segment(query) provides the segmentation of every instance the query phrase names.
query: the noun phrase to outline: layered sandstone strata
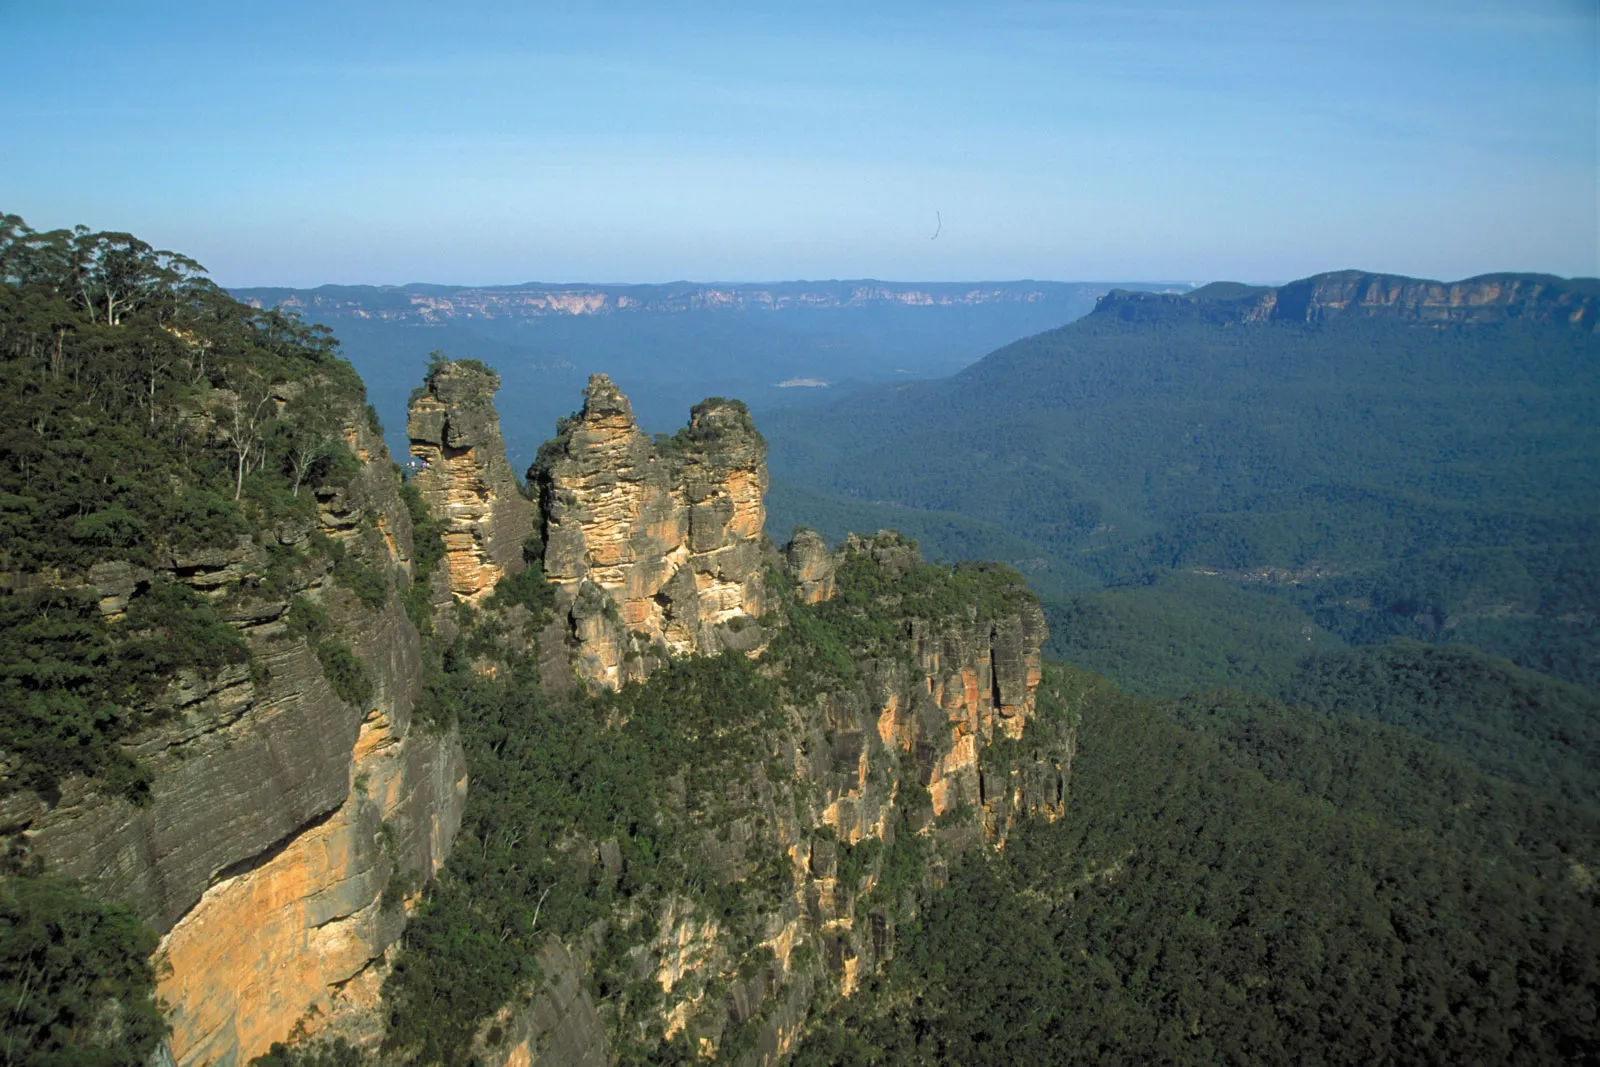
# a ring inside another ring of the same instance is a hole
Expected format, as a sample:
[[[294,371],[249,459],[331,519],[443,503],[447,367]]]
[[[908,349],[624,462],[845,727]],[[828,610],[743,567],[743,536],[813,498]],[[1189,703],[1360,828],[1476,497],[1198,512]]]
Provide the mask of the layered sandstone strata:
[[[64,780],[58,798],[13,791],[0,798],[0,833],[8,850],[37,856],[48,869],[83,878],[104,898],[128,902],[163,938],[157,958],[158,994],[170,1009],[170,1050],[179,1065],[244,1064],[293,1032],[345,1025],[356,1038],[375,1036],[382,1019],[372,1010],[389,952],[404,926],[404,888],[419,888],[444,860],[460,822],[466,787],[465,761],[456,733],[414,728],[410,711],[422,681],[419,638],[394,594],[375,609],[333,580],[327,555],[304,555],[289,589],[260,581],[271,561],[264,539],[292,550],[322,536],[341,545],[345,556],[396,581],[410,565],[411,526],[386,449],[358,412],[351,412],[342,434],[362,466],[348,486],[317,488],[315,518],[290,522],[229,548],[174,554],[149,570],[108,562],[86,575],[103,612],[115,617],[141,582],[159,576],[183,582],[210,598],[250,646],[253,664],[226,667],[209,677],[183,670],[157,700],[166,714],[129,747],[154,773],[148,799],[139,805],[81,778]],[[355,705],[337,696],[310,642],[287,624],[296,597],[320,606],[371,682],[371,700]]]
[[[855,664],[864,683],[821,693],[792,707],[788,725],[771,738],[776,762],[718,769],[720,815],[700,825],[695,848],[730,885],[751,877],[759,865],[775,861],[783,889],[772,908],[744,927],[690,895],[670,894],[645,910],[621,911],[610,920],[629,944],[630,974],[651,982],[661,993],[650,1019],[625,1019],[623,1028],[655,1029],[720,1062],[769,1065],[783,1062],[818,1004],[852,993],[894,953],[897,924],[915,915],[920,884],[937,884],[946,865],[964,850],[1002,844],[1018,817],[1056,818],[1063,814],[1075,736],[1054,695],[1049,716],[1041,710],[1041,646],[1047,631],[1036,601],[1019,588],[1009,605],[924,619],[885,609],[905,624],[903,648]],[[589,1004],[548,980],[483,1031],[518,1034],[516,1042],[479,1042],[485,1063],[504,1067],[576,1062],[575,1034],[591,1056],[601,1047]],[[805,605],[833,598],[842,566],[870,560],[892,598],[897,576],[923,563],[914,545],[890,533],[848,540],[834,553],[813,533],[803,532],[779,555]],[[891,852],[915,846],[923,876],[890,896],[880,888]],[[595,865],[617,873],[622,860],[613,843],[593,843]],[[738,1054],[724,1057],[731,1034],[745,1028]],[[1001,760],[989,751],[998,744],[1009,749]]]
[[[1493,323],[1519,319],[1562,322],[1591,332],[1600,328],[1600,296],[1557,278],[1535,275],[1486,275],[1450,283],[1350,270],[1321,274],[1266,291],[1244,314],[1245,321],[1295,321],[1314,322],[1341,316],[1386,316],[1431,323]]]
[[[1586,333],[1600,332],[1600,295],[1588,280],[1532,274],[1489,274],[1453,282],[1446,282],[1349,270],[1320,274],[1275,287],[1254,286],[1225,282],[1212,284],[1186,294],[1113,291],[1098,301],[1096,313],[1136,320],[1175,307],[1194,312],[1215,323],[1284,322],[1318,324],[1348,319],[1379,318],[1432,325],[1487,325],[1519,322],[1562,324]]]
[[[499,386],[498,376],[473,360],[436,365],[410,403],[407,427],[411,454],[421,465],[413,480],[433,516],[442,523],[451,590],[460,599],[476,604],[489,594],[501,578],[523,568],[523,546],[533,527],[533,505],[521,495],[516,477],[507,462],[493,397]]]
[[[546,576],[555,586],[575,642],[577,672],[590,683],[611,688],[642,678],[666,655],[759,648],[762,637],[755,620],[764,610],[761,545],[766,484],[765,445],[741,402],[710,399],[694,407],[688,429],[654,442],[639,430],[627,399],[605,374],[591,376],[582,409],[543,450],[529,477],[540,486]]]

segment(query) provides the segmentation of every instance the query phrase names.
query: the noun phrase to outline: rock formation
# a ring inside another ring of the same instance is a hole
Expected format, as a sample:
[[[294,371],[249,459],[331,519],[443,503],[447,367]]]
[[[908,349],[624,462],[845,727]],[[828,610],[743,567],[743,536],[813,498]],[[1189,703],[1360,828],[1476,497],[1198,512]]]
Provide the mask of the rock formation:
[[[454,732],[429,733],[411,725],[411,708],[422,678],[418,636],[392,592],[374,609],[333,579],[328,557],[310,555],[288,589],[261,581],[270,561],[266,545],[247,535],[235,548],[171,554],[154,572],[112,562],[95,567],[86,578],[108,616],[119,612],[140,584],[163,575],[206,593],[249,644],[254,664],[224,668],[211,678],[184,672],[159,699],[166,717],[128,746],[154,773],[149,800],[138,806],[83,779],[66,779],[56,799],[18,790],[0,795],[0,830],[10,851],[38,857],[49,869],[84,878],[102,898],[128,901],[163,938],[158,957],[159,994],[170,1007],[171,1050],[178,1065],[243,1064],[300,1026],[305,1033],[348,1023],[369,1029],[380,1020],[371,1013],[387,954],[404,926],[404,903],[386,888],[419,887],[444,861],[460,820],[467,779],[462,750]],[[392,584],[410,564],[411,527],[385,447],[358,412],[351,412],[343,431],[361,467],[347,487],[318,489],[311,525],[283,524],[271,535],[281,549],[323,538]],[[318,604],[371,681],[371,700],[355,705],[337,696],[310,642],[288,625],[292,599]]]
[[[407,428],[412,456],[422,464],[413,481],[433,515],[442,522],[452,594],[472,604],[483,600],[501,578],[524,567],[523,546],[533,527],[532,504],[521,496],[515,475],[507,463],[493,397],[500,384],[496,374],[472,360],[436,364],[410,402]]]
[[[1016,819],[1028,815],[1051,819],[1063,815],[1075,736],[1055,696],[1041,712],[1041,644],[1047,634],[1041,611],[1017,580],[1002,606],[934,618],[905,617],[902,647],[856,664],[863,684],[826,690],[792,707],[788,726],[768,739],[777,752],[774,763],[719,770],[720,814],[700,824],[698,851],[732,884],[749,877],[760,856],[778,856],[779,903],[758,920],[753,934],[690,896],[671,894],[646,913],[618,913],[606,936],[624,938],[631,977],[646,978],[660,992],[651,1017],[617,1020],[624,1028],[653,1028],[720,1062],[776,1065],[791,1050],[816,1006],[850,994],[894,953],[896,925],[915,915],[919,891],[964,850],[1002,843]],[[575,1062],[601,1045],[594,1008],[567,978],[577,964],[556,953],[550,976],[486,1025],[473,1051],[491,1066]],[[895,580],[914,568],[927,569],[914,545],[891,533],[849,538],[835,553],[807,530],[780,554],[801,604],[826,606],[845,565],[870,563],[894,598]],[[905,878],[907,848],[918,870],[912,881],[883,888],[886,877]],[[615,845],[596,847],[596,866],[615,868]],[[1010,748],[999,764],[985,755],[997,743]],[[727,1047],[737,1031],[737,1054]]]
[[[1036,693],[1042,678],[1042,645],[1048,633],[1043,613],[1031,597],[1019,598],[1014,610],[996,617],[960,621],[908,619],[912,669],[891,659],[872,663],[869,683],[871,731],[886,750],[897,750],[915,759],[917,781],[928,790],[932,816],[939,817],[965,804],[986,809],[988,838],[1001,839],[1013,814],[1038,811],[1053,819],[1064,811],[1065,777],[1042,788],[1000,787],[994,778],[985,779],[980,769],[980,753],[999,737],[1020,741],[1037,709]],[[877,833],[888,797],[863,809],[864,794],[847,787],[824,810],[823,821],[849,843]],[[915,547],[891,532],[882,531],[872,539],[850,535],[834,558],[834,566],[853,555],[867,555],[889,572],[923,563]],[[871,777],[865,764],[857,776],[864,782]]]
[[[591,683],[610,688],[645,677],[662,655],[758,648],[763,637],[755,620],[765,608],[761,546],[766,485],[765,446],[742,403],[712,398],[694,407],[688,429],[655,443],[638,429],[627,400],[605,374],[591,376],[582,409],[543,449],[528,479],[540,486],[545,575],[556,587],[576,644],[577,673]]]
[[[1315,321],[1343,315],[1364,316],[1385,315],[1431,323],[1496,322],[1522,318],[1538,321],[1562,321],[1591,332],[1600,329],[1600,292],[1555,277],[1532,275],[1487,275],[1450,283],[1374,274],[1351,270],[1318,275],[1273,289],[1262,295],[1244,315],[1245,321]]]
[[[1183,295],[1115,290],[1101,299],[1096,312],[1137,319],[1177,306],[1199,312],[1212,321],[1224,323],[1275,322],[1318,323],[1342,318],[1385,317],[1427,324],[1491,324],[1517,321],[1561,323],[1585,332],[1600,332],[1600,284],[1594,279],[1568,279],[1536,274],[1489,274],[1449,283],[1350,270],[1320,274],[1272,288],[1227,282],[1214,283]]]
[[[790,543],[784,548],[784,558],[787,571],[795,578],[799,586],[801,602],[813,604],[827,600],[833,595],[835,576],[835,561],[822,537],[815,531],[808,528],[802,528],[796,531]]]
[[[512,635],[492,656],[538,656],[542,676],[569,670],[599,688],[645,678],[667,656],[728,651],[759,655],[774,637],[756,620],[771,606],[781,628],[799,611],[831,611],[847,576],[869,565],[888,599],[866,611],[875,625],[892,617],[895,641],[856,663],[838,687],[798,688],[756,762],[720,767],[718,815],[693,822],[692,846],[727,887],[762,871],[764,908],[735,921],[689,890],[647,891],[571,944],[550,938],[539,951],[541,978],[483,1023],[472,1055],[485,1064],[608,1063],[618,1027],[686,1041],[702,1055],[718,1055],[738,1031],[742,1062],[776,1064],[793,1046],[815,1006],[849,994],[893,953],[896,924],[915,914],[918,893],[961,851],[1003,842],[1016,817],[1062,813],[1074,739],[1055,703],[1040,709],[1042,613],[1010,572],[967,573],[993,595],[925,616],[903,607],[899,580],[936,581],[912,544],[890,533],[848,540],[835,552],[806,530],[780,553],[763,550],[765,445],[738,401],[705,400],[677,436],[652,441],[637,429],[627,400],[604,375],[591,379],[582,411],[562,426],[530,473],[540,490],[543,564],[556,593],[556,623],[538,627],[527,604],[491,600],[494,584],[519,568],[532,517],[503,459],[489,373],[457,364],[437,368],[413,404],[410,431],[424,500],[446,531],[450,593],[480,610],[461,614],[463,628],[480,618]],[[249,643],[252,664],[177,677],[161,698],[171,713],[132,746],[155,773],[151,798],[142,807],[70,780],[55,803],[28,792],[0,793],[0,827],[11,851],[39,855],[55,870],[92,879],[104,897],[129,900],[163,936],[157,960],[178,1065],[242,1064],[293,1033],[347,1036],[369,1047],[383,1031],[380,990],[416,892],[444,861],[462,818],[468,778],[458,737],[413,723],[423,663],[419,636],[397,593],[412,565],[412,521],[377,433],[353,412],[343,431],[360,470],[346,485],[315,488],[316,510],[226,548],[172,556],[153,569],[102,562],[83,579],[103,613],[114,617],[151,580],[164,574],[205,592]],[[314,604],[372,681],[370,698],[342,698],[294,611]],[[591,994],[597,944],[625,943],[628,974],[656,991],[638,1016]],[[624,874],[617,842],[573,841],[611,881]],[[351,565],[383,577],[381,598],[362,597],[348,576]],[[792,581],[767,589],[766,566],[785,568]],[[287,579],[267,573],[287,552],[296,562]],[[474,666],[490,676],[503,665],[488,655]]]
[[[1050,282],[900,284],[896,283],[848,281],[786,283],[778,285],[705,285],[701,284],[588,286],[523,285],[495,287],[402,287],[384,290],[383,299],[375,301],[346,290],[232,289],[240,300],[255,307],[285,307],[324,321],[330,316],[415,324],[488,319],[517,321],[536,318],[720,311],[746,312],[818,309],[978,306],[1000,304],[1036,304],[1086,294],[1092,286]]]

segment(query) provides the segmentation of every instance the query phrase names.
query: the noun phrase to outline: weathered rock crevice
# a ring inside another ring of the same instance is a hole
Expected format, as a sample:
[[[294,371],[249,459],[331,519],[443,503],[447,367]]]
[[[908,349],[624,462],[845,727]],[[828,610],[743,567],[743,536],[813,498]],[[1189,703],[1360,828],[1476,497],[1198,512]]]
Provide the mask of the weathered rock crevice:
[[[699,851],[731,886],[757,875],[763,856],[775,856],[781,889],[775,906],[743,924],[730,922],[692,897],[670,893],[643,912],[627,909],[601,925],[628,932],[630,976],[653,984],[659,996],[643,1017],[601,1004],[599,1021],[614,1032],[677,1040],[704,1057],[739,1064],[778,1064],[794,1049],[814,1012],[836,998],[849,996],[893,956],[897,926],[916,915],[922,893],[941,884],[949,862],[972,849],[1002,845],[1019,818],[1059,818],[1065,808],[1074,733],[1059,713],[1039,710],[1045,620],[1032,598],[1020,593],[1012,607],[992,616],[907,620],[903,651],[857,662],[863,685],[822,692],[790,708],[789,726],[772,739],[779,749],[775,762],[718,771],[726,785],[723,814],[702,826]],[[914,547],[892,534],[850,539],[835,552],[807,532],[778,554],[799,604],[817,606],[833,596],[840,567],[861,555],[894,576],[923,565]],[[576,1052],[551,1035],[568,1002],[550,989],[532,989],[482,1029],[476,1051],[487,1065],[575,1063]],[[613,880],[621,873],[621,856],[611,842],[595,845],[595,865]],[[594,964],[585,946],[603,937],[593,930],[570,948],[579,966]],[[593,582],[581,584],[573,604],[605,592]],[[604,1055],[592,1033],[584,1055]],[[484,1035],[513,1033],[519,1040],[492,1042]],[[907,880],[907,854],[916,856],[917,873]]]

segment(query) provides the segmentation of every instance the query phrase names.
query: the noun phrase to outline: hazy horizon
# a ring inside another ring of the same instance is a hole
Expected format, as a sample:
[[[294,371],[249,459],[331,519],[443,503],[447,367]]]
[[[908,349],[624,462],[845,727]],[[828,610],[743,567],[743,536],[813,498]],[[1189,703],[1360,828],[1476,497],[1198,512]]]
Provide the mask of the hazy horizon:
[[[465,283],[435,280],[414,280],[403,282],[326,282],[303,285],[259,284],[234,284],[218,280],[218,284],[230,291],[281,289],[306,292],[329,288],[366,288],[396,291],[419,287],[472,289],[669,287],[674,285],[748,287],[782,285],[878,284],[892,286],[934,285],[1116,285],[1169,286],[1196,289],[1213,283],[1226,282],[1274,288],[1317,275],[1355,271],[1372,274],[1394,274],[1357,267],[1336,267],[1301,276],[1266,279],[1242,278],[1169,279],[1157,278],[890,278],[868,277],[764,278],[742,279],[684,277],[646,281],[627,281],[582,279]],[[1419,280],[1450,284],[1498,274],[1542,274],[1567,280],[1600,280],[1598,275],[1559,275],[1536,271],[1490,271],[1462,277],[1425,278],[1411,275]]]

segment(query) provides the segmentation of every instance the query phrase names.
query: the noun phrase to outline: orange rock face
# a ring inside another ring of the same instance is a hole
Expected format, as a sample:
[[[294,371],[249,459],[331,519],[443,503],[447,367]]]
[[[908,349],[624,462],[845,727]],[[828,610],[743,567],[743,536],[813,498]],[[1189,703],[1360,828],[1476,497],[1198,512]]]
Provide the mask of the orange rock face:
[[[406,917],[400,901],[383,899],[394,877],[411,872],[410,884],[419,886],[443,861],[458,824],[467,784],[460,758],[440,758],[439,746],[428,736],[397,737],[386,716],[375,710],[363,724],[351,757],[352,788],[345,804],[251,869],[218,881],[167,935],[158,953],[159,996],[172,1006],[172,1051],[178,1064],[247,1063],[297,1027],[312,1035],[343,1016],[375,1010],[387,948],[397,939]]]
[[[555,585],[577,646],[577,672],[592,684],[614,689],[626,680],[643,679],[664,655],[754,649],[762,642],[755,619],[765,608],[760,540],[764,523],[765,448],[741,403],[709,401],[696,407],[688,429],[659,445],[639,431],[627,400],[603,374],[591,377],[582,412],[562,433],[529,476],[540,484],[545,543],[544,574]]]
[[[138,806],[82,780],[67,780],[58,804],[11,815],[37,856],[52,869],[84,880],[106,899],[125,901],[163,939],[155,961],[159,995],[170,1011],[172,1049],[181,1067],[243,1063],[290,1036],[298,1022],[361,1038],[382,1024],[374,1008],[389,951],[404,927],[404,908],[382,905],[386,888],[418,887],[441,864],[460,822],[466,767],[457,735],[407,728],[422,674],[418,636],[394,595],[375,608],[330,578],[324,566],[304,553],[286,571],[292,586],[267,590],[256,583],[274,547],[294,548],[316,532],[392,584],[400,579],[413,547],[411,523],[383,443],[356,410],[349,412],[342,434],[362,464],[348,483],[312,489],[316,510],[224,547],[172,555],[157,571],[208,595],[250,648],[255,663],[228,666],[211,675],[181,670],[153,701],[163,715],[129,742],[154,771],[150,797]],[[292,633],[286,616],[298,596],[320,606],[371,682],[370,697],[358,705],[335,692],[309,641]],[[153,575],[116,562],[91,572],[92,586],[107,616],[123,612],[136,583]]]
[[[796,688],[784,723],[766,726],[772,749],[745,768],[716,767],[711,788],[729,795],[714,817],[695,816],[700,853],[725,886],[748,886],[758,911],[740,917],[710,907],[695,888],[678,890],[612,917],[628,945],[628,974],[656,986],[644,1009],[613,1008],[625,1028],[674,1036],[708,1060],[745,1062],[725,1046],[733,1023],[759,1022],[756,1063],[777,1063],[794,1046],[819,1002],[856,992],[894,954],[895,924],[916,912],[921,887],[938,885],[950,861],[965,850],[1002,845],[1014,820],[1033,812],[1049,817],[1064,804],[1070,727],[1039,695],[1044,616],[1018,583],[1013,598],[997,595],[927,620],[895,608],[917,582],[895,585],[909,567],[922,565],[914,547],[892,534],[848,541],[836,555],[813,533],[781,553],[803,603],[826,602],[866,554],[881,567],[882,603],[895,619],[898,640],[855,662],[854,682],[838,688]],[[577,642],[592,656],[602,641],[618,651],[617,619],[636,626],[672,625],[677,582],[701,605],[695,560],[740,543],[740,495],[752,509],[758,477],[721,476],[679,481],[651,472],[678,461],[643,438],[602,381],[546,467],[547,572],[567,589]],[[515,1028],[573,1016],[559,995],[545,991],[513,1002],[493,1031],[505,1040],[483,1051],[486,1065],[567,1062],[538,1042],[523,1044]],[[688,767],[684,790],[704,788],[709,768]],[[1013,737],[1002,770],[986,750]],[[907,878],[907,841],[923,871]],[[781,656],[767,664],[776,675],[795,666]],[[586,468],[570,462],[586,454],[604,456]],[[710,510],[714,521],[701,526],[696,506]]]
[[[430,372],[424,390],[411,401],[408,420],[410,451],[421,467],[413,479],[432,515],[441,521],[452,594],[474,604],[492,592],[499,579],[523,567],[523,545],[533,528],[532,505],[523,498],[506,458],[492,397],[499,381],[493,374],[464,363],[446,363]]]

